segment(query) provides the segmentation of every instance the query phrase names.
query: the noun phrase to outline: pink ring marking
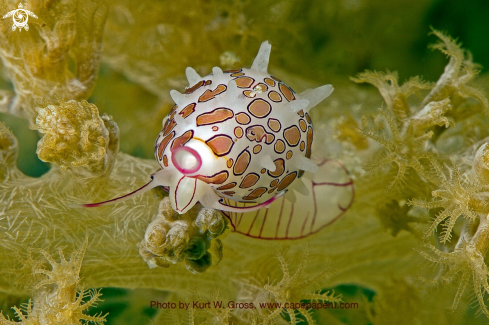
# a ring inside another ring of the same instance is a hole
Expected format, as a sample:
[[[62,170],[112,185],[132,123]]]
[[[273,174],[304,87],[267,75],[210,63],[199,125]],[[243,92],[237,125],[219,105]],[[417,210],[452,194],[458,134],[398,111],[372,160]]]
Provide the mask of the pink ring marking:
[[[172,154],[172,155],[171,159],[173,164],[177,169],[179,171],[183,174],[186,175],[191,174],[196,172],[201,168],[202,164],[202,160],[200,156],[197,151],[193,149],[186,146],[181,146],[171,150]],[[196,159],[198,163],[197,163],[196,167],[195,167],[191,169],[185,169],[180,166],[175,157],[177,152],[181,151],[182,150],[183,150],[193,155]]]

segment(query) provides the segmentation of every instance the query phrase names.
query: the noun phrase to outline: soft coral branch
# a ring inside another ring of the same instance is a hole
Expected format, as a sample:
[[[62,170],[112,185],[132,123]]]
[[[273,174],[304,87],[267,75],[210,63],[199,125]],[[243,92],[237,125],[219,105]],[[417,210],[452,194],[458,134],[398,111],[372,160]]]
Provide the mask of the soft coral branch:
[[[445,221],[443,225],[444,229],[439,240],[444,243],[450,241],[452,234],[452,230],[458,218],[462,216],[474,222],[478,218],[475,210],[484,211],[486,203],[481,193],[487,190],[486,187],[477,182],[462,181],[460,178],[459,165],[454,165],[449,179],[445,176],[440,165],[435,160],[431,160],[433,168],[432,172],[432,179],[437,180],[438,189],[432,192],[433,199],[430,203],[423,200],[415,199],[411,200],[408,204],[431,209],[436,208],[444,208],[437,216],[425,233],[426,236],[431,235],[436,229],[438,225]]]
[[[15,96],[7,92],[3,92],[3,99],[0,105],[1,110],[27,118],[33,125],[36,114],[35,110],[36,102],[45,97],[54,100],[54,95],[58,94],[64,97],[79,100],[88,99],[94,87],[101,59],[102,37],[109,4],[106,0],[98,1],[94,0],[84,1],[52,1],[49,5],[45,5],[40,1],[27,5],[28,9],[38,15],[38,19],[34,19],[28,23],[34,32],[30,31],[25,33],[11,32],[11,20],[2,20],[0,26],[0,56],[4,65],[15,88]],[[75,67],[72,73],[69,64],[70,58],[74,61]]]
[[[431,89],[434,84],[423,81],[418,77],[414,77],[410,79],[401,86],[399,86],[397,72],[384,72],[370,71],[366,71],[358,74],[356,78],[351,78],[352,81],[359,83],[369,83],[377,87],[385,102],[389,111],[399,120],[403,120],[411,115],[408,100],[409,96],[423,89]]]
[[[442,100],[449,97],[453,103],[459,103],[470,97],[476,99],[480,104],[485,115],[489,115],[489,103],[482,91],[466,84],[470,81],[479,73],[478,66],[472,62],[472,58],[470,54],[465,54],[465,52],[456,41],[439,31],[433,30],[433,34],[437,36],[441,41],[431,47],[439,50],[450,58],[444,72],[437,82],[435,86],[423,101],[422,105],[427,105],[429,102]]]
[[[363,123],[363,128],[360,132],[365,136],[373,139],[383,145],[389,152],[383,155],[379,158],[370,162],[365,166],[365,170],[370,171],[395,163],[398,165],[398,172],[394,179],[387,188],[389,191],[402,186],[405,181],[405,175],[408,168],[412,168],[422,175],[426,174],[423,166],[420,160],[433,158],[433,154],[425,150],[426,142],[432,137],[432,132],[425,133],[419,136],[415,136],[413,126],[414,122],[410,122],[404,130],[400,130],[398,125],[395,120],[384,111],[379,110],[379,114],[386,120],[392,135],[390,140],[383,134],[378,136],[376,133],[379,128],[373,121],[373,118],[364,118]]]
[[[96,306],[100,299],[101,294],[99,290],[92,290],[86,291],[80,284],[80,272],[84,255],[88,244],[88,236],[79,249],[73,251],[69,260],[66,260],[61,249],[59,251],[60,259],[59,263],[48,253],[44,250],[38,250],[51,265],[51,271],[40,266],[40,261],[31,258],[31,252],[29,252],[28,258],[22,261],[24,268],[30,269],[33,274],[41,274],[45,277],[34,288],[33,294],[34,298],[25,306],[22,309],[24,313],[16,307],[13,308],[20,322],[14,322],[7,319],[0,313],[0,324],[10,325],[15,324],[31,325],[50,324],[82,324],[81,320],[100,325],[104,324],[106,320],[106,315],[99,314],[93,316],[85,314],[88,309]]]

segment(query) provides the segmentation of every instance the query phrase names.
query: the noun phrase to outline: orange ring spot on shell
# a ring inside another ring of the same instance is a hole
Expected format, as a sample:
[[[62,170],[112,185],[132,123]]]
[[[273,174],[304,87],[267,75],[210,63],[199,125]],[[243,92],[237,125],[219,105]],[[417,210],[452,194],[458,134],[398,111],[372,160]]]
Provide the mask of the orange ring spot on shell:
[[[279,83],[279,88],[282,93],[287,100],[290,101],[295,100],[295,97],[293,91],[288,86],[283,83]]]
[[[239,155],[236,160],[236,162],[233,169],[233,173],[236,175],[240,175],[244,173],[249,165],[251,161],[251,155],[247,149],[244,149]]]
[[[300,150],[303,151],[304,151],[305,147],[305,142],[303,141],[301,141],[300,146]]]
[[[260,187],[256,189],[247,196],[243,197],[243,200],[254,200],[262,196],[268,189],[264,187]]]
[[[261,125],[254,125],[247,128],[246,129],[246,136],[250,141],[263,142],[263,141],[267,144],[269,144],[273,142],[275,138],[276,137],[272,134],[267,132],[263,126]]]
[[[242,88],[247,88],[251,87],[255,80],[253,78],[249,77],[245,76],[247,77],[239,77],[234,79],[237,85],[237,87]]]
[[[217,188],[217,190],[227,190],[235,187],[237,184],[236,182],[233,182],[229,183],[225,185],[223,185]]]
[[[218,95],[226,91],[227,87],[226,85],[220,84],[213,90],[208,89],[199,97],[198,102],[205,102],[210,100],[214,98]]]
[[[248,106],[248,111],[254,116],[258,118],[263,118],[269,115],[272,109],[272,108],[271,104],[264,100],[260,98],[253,100]]]
[[[299,129],[296,125],[293,125],[288,128],[284,129],[284,130],[283,134],[285,139],[288,144],[288,145],[293,147],[297,145],[299,143],[301,135]]]
[[[234,144],[233,140],[229,136],[220,134],[213,137],[206,141],[206,143],[213,151],[218,157],[223,156],[229,153],[231,150]]]
[[[221,171],[212,176],[204,176],[200,175],[196,177],[198,179],[206,183],[211,184],[221,184],[225,182],[228,178],[229,175],[227,171]]]
[[[191,87],[187,88],[184,93],[185,94],[190,94],[192,93],[199,88],[203,86],[204,86],[205,82],[204,80],[201,80]]]
[[[280,131],[281,127],[281,124],[279,120],[273,118],[269,118],[267,123],[269,128],[273,131],[276,132]]]
[[[251,119],[248,114],[244,113],[245,112],[240,112],[235,115],[235,120],[240,124],[245,125],[250,123]]]
[[[164,128],[163,129],[163,135],[165,136],[169,134],[177,124],[174,119],[169,119],[165,124]]]
[[[266,136],[266,141],[265,139],[266,144],[270,144],[274,141],[275,137],[273,134],[268,133]]]
[[[222,108],[217,108],[210,112],[204,113],[197,116],[196,122],[197,126],[201,126],[206,125],[220,123],[225,121],[233,117],[234,115],[233,111],[227,108],[226,108],[220,107]]]
[[[158,156],[161,160],[162,159],[162,155],[167,146],[170,141],[175,135],[175,131],[173,131],[163,139],[160,143],[158,147]]]
[[[311,124],[312,122],[312,121],[309,114],[307,113],[305,113],[305,116],[308,123]]]
[[[308,128],[307,137],[307,144],[305,156],[308,158],[310,158],[311,154],[311,150],[313,138],[313,128],[311,127]]]
[[[165,167],[168,167],[168,159],[166,155],[163,155],[163,163]]]
[[[274,148],[277,153],[283,153],[285,149],[285,144],[283,140],[279,139],[275,142]]]
[[[232,158],[231,158],[229,159],[228,159],[226,163],[228,168],[231,168],[233,164],[233,162],[234,162]]]
[[[268,97],[271,98],[269,99],[275,102],[281,102],[282,100],[282,99],[281,95],[277,92],[272,90],[268,93]]]
[[[255,145],[253,148],[253,152],[254,154],[258,154],[262,149],[262,146],[258,144],[259,145]]]
[[[194,131],[192,130],[188,130],[183,134],[175,139],[172,144],[171,148],[174,149],[184,145],[193,138]]]
[[[290,149],[286,154],[286,158],[287,160],[291,158],[293,155],[293,153]]]
[[[304,132],[307,130],[307,126],[306,122],[302,119],[300,119],[299,122],[300,129]]]
[[[241,188],[248,188],[254,185],[258,181],[260,177],[258,174],[254,173],[250,173],[246,175],[239,186]]]
[[[242,128],[241,127],[237,127],[234,129],[234,133],[237,138],[241,138],[243,136],[243,132],[244,133]]]
[[[264,82],[270,86],[272,87],[276,85],[274,84],[276,84],[274,80],[269,78],[264,78]]]
[[[184,118],[188,117],[190,115],[195,111],[196,103],[191,103],[183,108],[179,113],[179,115],[180,115]]]
[[[278,186],[277,190],[280,191],[284,189],[288,186],[294,181],[297,176],[297,172],[293,172],[284,177]]]

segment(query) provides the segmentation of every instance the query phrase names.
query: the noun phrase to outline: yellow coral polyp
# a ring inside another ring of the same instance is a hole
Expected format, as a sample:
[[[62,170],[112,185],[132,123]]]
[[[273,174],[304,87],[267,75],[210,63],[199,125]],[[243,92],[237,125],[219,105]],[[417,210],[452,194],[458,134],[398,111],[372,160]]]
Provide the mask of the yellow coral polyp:
[[[100,300],[101,294],[99,290],[90,290],[86,291],[80,283],[80,271],[83,259],[88,243],[88,236],[79,249],[74,250],[71,255],[69,260],[66,260],[62,250],[59,250],[60,262],[58,263],[49,253],[44,250],[39,251],[50,264],[52,270],[47,270],[40,266],[42,262],[29,257],[24,263],[24,267],[30,268],[33,274],[42,274],[44,278],[38,283],[34,290],[34,299],[29,301],[29,303],[21,308],[13,307],[17,317],[19,318],[20,322],[14,322],[7,319],[0,313],[0,325],[7,325],[19,324],[28,325],[55,324],[81,324],[81,321],[92,322],[90,323],[101,325],[105,323],[107,315],[100,314],[92,316],[84,313],[91,307],[95,307]]]
[[[36,129],[44,135],[38,144],[37,154],[42,161],[58,164],[64,171],[68,168],[85,166],[89,170],[94,173],[98,173],[105,172],[109,163],[109,158],[107,154],[109,139],[109,132],[105,126],[103,118],[100,117],[96,106],[85,101],[78,102],[73,100],[67,101],[59,100],[58,104],[38,108],[38,116],[36,119]]]
[[[215,238],[223,233],[227,224],[223,216],[218,212],[212,209],[207,209],[197,206],[188,213],[181,215],[172,210],[168,196],[160,202],[159,211],[147,228],[144,239],[140,244],[140,254],[147,263],[150,268],[159,267],[168,267],[179,262],[184,261],[186,268],[193,273],[201,273],[208,269],[212,262],[212,257],[208,250],[213,247],[214,252],[220,261],[219,247],[211,244],[217,241],[217,246],[221,243]]]
[[[432,192],[433,199],[430,203],[423,200],[415,199],[411,200],[408,204],[432,209],[433,208],[441,207],[443,209],[436,217],[429,228],[425,232],[426,236],[431,235],[436,229],[438,225],[445,221],[443,224],[444,229],[440,237],[441,242],[445,243],[451,239],[452,235],[452,230],[458,218],[462,216],[472,221],[477,219],[475,208],[485,208],[484,198],[478,194],[486,188],[477,183],[464,182],[460,180],[460,174],[458,165],[454,165],[450,179],[445,176],[437,162],[432,159],[433,169],[433,179],[439,180],[441,188]]]
[[[460,103],[469,97],[476,99],[481,107],[482,112],[487,116],[489,115],[489,103],[486,97],[480,89],[467,85],[479,72],[479,66],[472,62],[472,58],[470,54],[462,49],[460,45],[454,40],[440,31],[433,30],[433,34],[441,40],[431,48],[439,50],[449,58],[449,62],[444,72],[431,91],[425,98],[422,104],[426,106],[429,102],[442,100],[446,98],[451,98],[452,102]]]
[[[413,77],[401,86],[399,86],[397,72],[384,72],[370,71],[366,71],[358,74],[356,78],[349,78],[353,81],[359,83],[369,83],[377,87],[385,102],[389,111],[397,118],[401,120],[407,118],[410,114],[410,110],[408,102],[408,97],[422,89],[430,89],[434,86],[432,83],[423,81],[418,77]]]
[[[31,2],[26,9],[36,13],[38,19],[29,20],[30,30],[28,39],[17,33],[9,33],[12,24],[11,20],[2,20],[0,24],[0,53],[2,53],[2,62],[7,71],[15,89],[15,94],[10,92],[2,92],[6,102],[2,106],[2,110],[26,118],[33,126],[36,115],[35,103],[45,97],[53,101],[56,94],[72,99],[81,100],[88,99],[95,85],[95,77],[100,65],[102,45],[101,38],[109,6],[108,1],[93,1],[87,2],[81,11],[77,1],[60,2],[55,1],[48,4]],[[69,61],[73,61],[76,66],[75,72],[70,70]]]

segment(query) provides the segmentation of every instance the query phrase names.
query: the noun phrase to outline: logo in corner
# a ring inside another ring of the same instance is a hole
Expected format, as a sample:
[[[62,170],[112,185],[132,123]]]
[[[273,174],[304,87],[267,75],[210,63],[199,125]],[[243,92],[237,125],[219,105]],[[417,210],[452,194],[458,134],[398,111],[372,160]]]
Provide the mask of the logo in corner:
[[[3,16],[4,19],[8,17],[12,16],[13,21],[12,30],[15,31],[18,27],[20,32],[21,31],[23,27],[27,32],[29,29],[29,27],[27,23],[28,21],[28,17],[31,16],[35,18],[38,18],[35,14],[28,10],[24,9],[22,4],[20,3],[19,2],[18,8],[9,12]]]

